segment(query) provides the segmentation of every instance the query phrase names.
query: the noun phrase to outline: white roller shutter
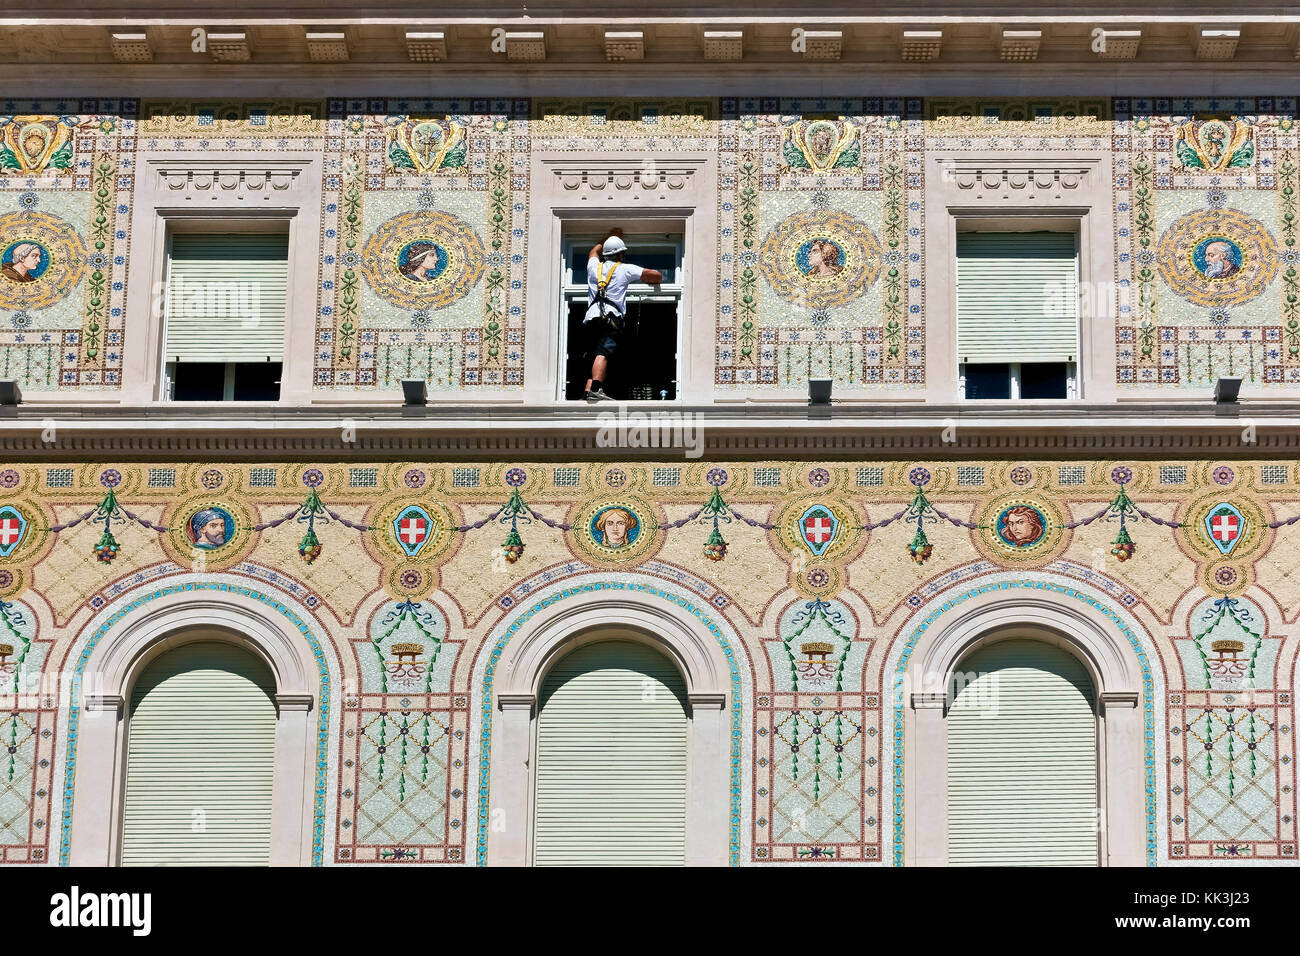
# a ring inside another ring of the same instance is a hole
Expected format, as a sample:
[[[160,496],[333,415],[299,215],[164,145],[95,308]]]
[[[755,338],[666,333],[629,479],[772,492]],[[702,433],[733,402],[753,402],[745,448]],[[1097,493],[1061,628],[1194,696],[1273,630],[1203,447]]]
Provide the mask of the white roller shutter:
[[[166,362],[277,362],[283,359],[288,275],[288,238],[286,234],[176,234],[170,238],[164,358]]]
[[[128,728],[128,749],[121,859],[123,865],[268,865],[269,858],[276,713],[272,676],[265,664],[245,650],[220,642],[195,642],[168,652],[146,667],[133,690]]]
[[[538,865],[683,865],[685,857],[685,813],[687,738],[684,682],[669,659],[638,643],[605,642],[585,646],[561,660],[544,681],[538,722],[534,862]]]
[[[959,687],[947,717],[948,755],[948,858],[951,865],[1097,865],[1099,857],[1097,817],[1098,797],[1098,758],[1094,692],[1087,672],[1076,658],[1051,644],[1030,640],[1007,640],[982,649],[964,660],[956,670],[971,683]]]
[[[1005,233],[959,233],[957,237],[957,269],[958,357],[961,363],[1078,362],[1079,349],[1079,320],[1077,236],[1072,233],[1044,232],[1013,232]]]

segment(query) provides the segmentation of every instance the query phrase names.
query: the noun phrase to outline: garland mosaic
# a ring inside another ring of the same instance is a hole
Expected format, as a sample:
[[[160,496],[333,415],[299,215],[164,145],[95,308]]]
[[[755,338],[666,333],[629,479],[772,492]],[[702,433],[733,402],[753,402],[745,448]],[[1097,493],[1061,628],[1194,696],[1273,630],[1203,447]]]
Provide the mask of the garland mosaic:
[[[75,799],[80,667],[131,610],[161,594],[208,589],[284,597],[302,609],[286,621],[311,647],[322,676],[316,806],[317,863],[419,864],[483,862],[493,699],[490,664],[543,606],[632,587],[674,603],[713,631],[731,662],[731,860],[736,863],[897,863],[906,839],[899,787],[907,753],[898,746],[897,649],[946,624],[945,611],[991,589],[1049,592],[1096,609],[1143,676],[1147,860],[1296,860],[1294,691],[1300,575],[1292,556],[1300,538],[1300,485],[1284,462],[1181,460],[1176,483],[1163,461],[694,462],[675,467],[669,484],[661,462],[78,463],[0,465],[0,734],[0,853],[6,863],[49,863],[55,788],[62,782],[57,858],[66,860]]]
[[[1221,375],[1241,375],[1254,385],[1300,384],[1300,247],[1297,243],[1300,160],[1295,97],[1250,98],[976,100],[863,97],[654,100],[405,99],[385,98],[244,102],[111,99],[3,101],[0,114],[0,375],[31,391],[120,389],[138,155],[159,152],[195,158],[255,152],[320,156],[321,253],[315,309],[314,387],[323,390],[395,390],[403,378],[420,377],[436,390],[513,389],[523,386],[531,161],[538,152],[631,152],[654,158],[688,150],[716,156],[718,178],[715,384],[722,387],[801,388],[809,376],[830,376],[841,386],[919,389],[925,386],[925,155],[936,150],[1020,157],[1042,151],[1098,151],[1110,163],[1115,220],[1114,289],[1084,291],[1116,314],[1115,377],[1121,387],[1197,389]]]

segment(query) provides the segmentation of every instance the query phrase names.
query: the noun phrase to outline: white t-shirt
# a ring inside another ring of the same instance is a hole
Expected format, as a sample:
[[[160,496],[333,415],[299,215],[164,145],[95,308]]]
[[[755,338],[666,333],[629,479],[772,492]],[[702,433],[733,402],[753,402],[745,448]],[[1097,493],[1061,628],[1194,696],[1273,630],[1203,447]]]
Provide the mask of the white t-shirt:
[[[632,282],[640,281],[644,270],[640,267],[626,263],[602,262],[598,257],[592,256],[588,262],[588,298],[589,306],[583,322],[589,321],[600,316],[601,310],[598,300],[600,279],[609,274],[612,267],[613,271],[605,288],[604,299],[607,311],[615,311],[621,316],[626,315],[626,295],[628,287]]]

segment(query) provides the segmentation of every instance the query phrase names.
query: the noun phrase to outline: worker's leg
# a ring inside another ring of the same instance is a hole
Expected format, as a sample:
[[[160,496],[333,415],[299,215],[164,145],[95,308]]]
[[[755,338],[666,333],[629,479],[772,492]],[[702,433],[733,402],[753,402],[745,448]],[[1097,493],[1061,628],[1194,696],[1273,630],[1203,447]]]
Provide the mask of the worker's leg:
[[[607,368],[607,357],[602,354],[597,354],[593,361],[591,376],[586,383],[586,390],[591,391],[594,381],[603,383],[605,379],[605,375]]]

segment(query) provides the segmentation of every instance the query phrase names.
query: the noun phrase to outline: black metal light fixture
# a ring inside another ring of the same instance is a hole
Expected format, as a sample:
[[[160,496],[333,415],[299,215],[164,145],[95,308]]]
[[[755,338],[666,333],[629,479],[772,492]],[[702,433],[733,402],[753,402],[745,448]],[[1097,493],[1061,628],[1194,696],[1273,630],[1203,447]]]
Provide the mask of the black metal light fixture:
[[[809,378],[809,417],[829,417],[831,409],[831,397],[833,380],[829,378]]]
[[[404,401],[404,407],[419,407],[427,405],[427,384],[425,379],[402,379],[402,386]]]
[[[1237,403],[1240,390],[1243,379],[1239,377],[1220,377],[1216,384],[1214,398],[1216,404],[1220,405]]]
[[[22,401],[22,392],[16,380],[0,380],[0,406],[18,406]]]

